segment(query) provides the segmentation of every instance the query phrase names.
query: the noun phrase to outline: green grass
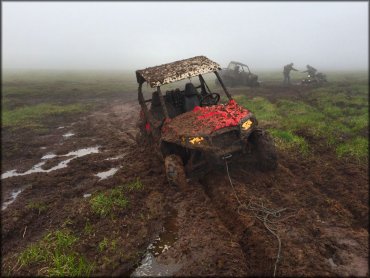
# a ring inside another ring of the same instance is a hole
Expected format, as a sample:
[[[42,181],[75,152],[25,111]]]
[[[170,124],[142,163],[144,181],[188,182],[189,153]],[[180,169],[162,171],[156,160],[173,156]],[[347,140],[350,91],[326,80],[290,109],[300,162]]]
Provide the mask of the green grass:
[[[91,198],[90,203],[93,212],[103,217],[110,215],[115,211],[125,209],[128,205],[128,200],[125,194],[123,186],[118,187],[101,193],[96,194],[95,196]]]
[[[362,137],[356,137],[346,142],[341,144],[336,147],[336,151],[337,155],[341,158],[350,157],[354,157],[361,161],[368,157],[369,145],[369,144],[368,140]]]
[[[73,254],[68,255],[60,254],[56,254],[54,258],[54,267],[49,269],[48,270],[48,275],[51,276],[83,276],[81,277],[89,276],[93,268],[87,261],[87,260],[82,257],[78,257]]]
[[[93,226],[88,220],[85,224],[84,228],[84,232],[87,236],[88,235],[92,234],[93,230]]]
[[[62,117],[72,115],[76,113],[83,112],[109,104],[114,100],[119,98],[125,100],[132,99],[136,99],[137,84],[134,71],[86,71],[30,70],[21,70],[15,71],[6,69],[3,73],[2,94],[2,127],[21,128],[28,127],[38,132],[41,128],[47,127],[50,122],[56,119],[60,122]],[[70,118],[66,117],[66,121]]]
[[[39,244],[31,244],[27,249],[20,254],[19,259],[21,266],[27,266],[33,263],[44,262],[48,259],[48,252]]]
[[[26,206],[26,208],[30,209],[31,210],[35,210],[37,211],[39,215],[43,212],[45,212],[48,208],[48,207],[45,203],[37,201],[29,201]]]
[[[71,247],[78,239],[77,237],[73,236],[68,230],[64,231],[58,230],[53,233],[49,233],[45,238],[46,241],[50,244],[55,246],[57,250],[63,250]]]
[[[92,211],[97,214],[103,217],[110,215],[112,215],[115,211],[119,211],[126,208],[129,204],[126,194],[131,191],[138,191],[143,190],[144,186],[139,177],[123,185],[118,186],[115,188],[102,192],[96,194],[90,199],[90,203]]]
[[[104,238],[100,243],[99,241],[98,248],[100,252],[101,252],[108,248],[109,244],[109,240],[105,237]]]
[[[126,186],[130,191],[135,190],[142,190],[144,187],[140,179],[138,178],[135,179],[135,180],[126,184]]]
[[[277,129],[268,129],[268,130],[271,135],[275,140],[277,147],[283,150],[290,150],[295,149],[299,151],[302,155],[307,155],[309,152],[309,145],[304,138],[301,137],[294,134],[290,131],[283,130]]]
[[[66,230],[57,230],[57,231],[50,233],[38,242],[30,245],[19,256],[18,261],[22,268],[31,265],[37,265],[39,268],[39,274],[50,276],[89,276],[94,267],[94,265],[89,262],[77,252],[73,251],[75,245],[78,240],[76,236],[72,235],[70,231]]]
[[[98,247],[99,252],[103,252],[104,251],[109,250],[113,251],[116,250],[117,244],[117,240],[109,240],[108,238],[104,237],[102,241],[99,242]]]
[[[300,100],[285,98],[273,103],[263,97],[246,98],[243,94],[235,97],[239,104],[244,106],[253,112],[261,126],[267,128],[274,138],[278,147],[282,149],[295,149],[304,154],[309,154],[312,150],[310,143],[300,136],[302,133],[313,139],[332,148],[339,158],[347,156],[356,158],[362,160],[367,156],[368,144],[368,119],[369,115],[368,108],[368,85],[364,84],[348,84],[332,83],[327,86],[318,88],[313,88],[304,95]]]
[[[326,124],[325,121],[326,120],[325,115],[312,106],[300,101],[295,102],[287,100],[282,100],[277,103],[278,112],[282,119],[280,123],[282,126],[288,130],[295,131],[301,130],[303,129],[315,135],[320,135],[324,132]]]
[[[80,104],[62,105],[56,105],[48,103],[44,103],[36,105],[24,107],[12,110],[2,110],[2,123],[3,127],[42,127],[42,120],[47,117],[51,117],[61,115],[72,113],[76,113],[85,111],[89,108]]]
[[[247,99],[246,97],[242,96],[234,96],[235,100],[241,105],[244,106],[254,114],[257,118],[259,123],[263,125],[273,125],[281,121],[281,118],[279,114],[278,115],[277,107],[266,99],[262,97],[255,97],[251,99]]]
[[[95,194],[89,201],[93,212],[103,217],[110,215],[112,216],[114,212],[119,212],[126,208],[129,204],[128,198],[127,198],[126,194],[132,191],[138,191],[143,190],[144,186],[139,178],[136,179],[123,185],[118,186],[115,188],[106,191]]]
[[[346,120],[350,129],[355,133],[365,130],[368,130],[369,124],[369,118],[368,111],[367,111],[361,115],[357,116],[352,116]]]

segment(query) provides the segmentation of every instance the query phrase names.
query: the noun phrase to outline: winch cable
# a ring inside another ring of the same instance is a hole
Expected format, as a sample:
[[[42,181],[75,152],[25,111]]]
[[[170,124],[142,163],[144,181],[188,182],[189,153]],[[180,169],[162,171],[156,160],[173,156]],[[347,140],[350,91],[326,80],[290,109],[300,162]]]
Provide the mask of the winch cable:
[[[227,159],[223,159],[225,160],[226,169],[229,181],[232,188],[235,196],[239,205],[238,210],[238,214],[242,214],[239,209],[243,208],[250,211],[253,211],[254,217],[261,221],[269,232],[275,236],[278,242],[278,250],[274,267],[273,277],[275,277],[276,273],[277,266],[280,259],[281,249],[281,239],[277,231],[277,227],[273,226],[273,225],[286,219],[294,216],[295,214],[288,215],[287,217],[281,218],[281,213],[288,210],[288,208],[276,209],[268,209],[260,199],[260,203],[254,203],[250,197],[248,204],[242,203],[239,198],[236,192],[230,176],[228,164]],[[278,220],[273,221],[267,217],[271,216]]]

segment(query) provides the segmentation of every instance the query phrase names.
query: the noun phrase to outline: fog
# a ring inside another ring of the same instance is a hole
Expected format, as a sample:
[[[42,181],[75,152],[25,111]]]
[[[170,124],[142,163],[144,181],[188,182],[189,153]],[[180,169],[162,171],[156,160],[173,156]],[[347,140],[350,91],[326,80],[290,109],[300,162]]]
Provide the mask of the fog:
[[[368,1],[363,2],[224,2],[101,2],[2,2],[2,69],[95,69],[134,70],[200,55],[204,55],[226,67],[230,59],[246,63],[253,69],[281,69],[283,65],[292,62],[298,69],[304,69],[307,63],[321,70],[368,70]]]

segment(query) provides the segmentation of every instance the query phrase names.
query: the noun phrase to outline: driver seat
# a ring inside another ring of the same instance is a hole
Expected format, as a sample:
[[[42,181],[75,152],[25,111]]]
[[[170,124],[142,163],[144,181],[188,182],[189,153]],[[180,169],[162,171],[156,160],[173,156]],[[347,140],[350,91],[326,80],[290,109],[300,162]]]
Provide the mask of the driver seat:
[[[192,83],[187,83],[185,86],[184,97],[185,95],[183,108],[184,112],[187,112],[193,110],[196,106],[200,106],[199,96],[198,92],[195,87]]]

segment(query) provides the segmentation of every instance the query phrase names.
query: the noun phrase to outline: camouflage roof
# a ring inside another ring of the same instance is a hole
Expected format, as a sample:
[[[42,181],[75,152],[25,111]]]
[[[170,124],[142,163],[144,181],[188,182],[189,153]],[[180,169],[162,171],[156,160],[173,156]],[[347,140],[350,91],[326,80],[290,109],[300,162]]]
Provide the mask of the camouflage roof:
[[[181,60],[170,63],[148,68],[141,70],[136,71],[137,82],[140,83],[147,82],[152,87],[160,86],[166,84],[203,74],[216,71],[221,69],[220,65],[212,61],[204,56],[197,56],[192,58]]]

